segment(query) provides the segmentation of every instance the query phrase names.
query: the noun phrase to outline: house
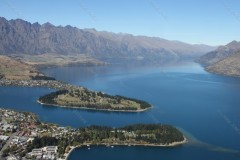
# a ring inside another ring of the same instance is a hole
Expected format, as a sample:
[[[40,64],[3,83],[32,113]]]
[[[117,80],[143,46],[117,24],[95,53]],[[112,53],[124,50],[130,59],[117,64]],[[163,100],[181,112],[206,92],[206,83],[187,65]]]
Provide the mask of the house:
[[[32,152],[31,152],[27,154],[31,157],[35,157],[37,159],[52,160],[56,159],[56,156],[58,147],[56,146],[48,146],[38,149],[33,149]]]
[[[58,147],[56,146],[47,146],[46,148],[46,152],[51,153],[57,153],[57,151]]]

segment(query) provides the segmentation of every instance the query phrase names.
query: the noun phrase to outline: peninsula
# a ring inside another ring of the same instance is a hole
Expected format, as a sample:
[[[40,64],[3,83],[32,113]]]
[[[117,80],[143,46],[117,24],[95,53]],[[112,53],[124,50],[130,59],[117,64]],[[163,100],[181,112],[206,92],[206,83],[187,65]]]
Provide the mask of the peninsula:
[[[63,107],[67,107],[85,109],[89,109],[111,111],[134,112],[144,111],[152,107],[150,104],[144,101],[117,95],[115,96],[109,95],[102,92],[92,91],[88,90],[87,88],[76,86],[55,80],[55,78],[45,76],[44,74],[40,72],[33,66],[12,58],[5,56],[0,56],[1,63],[0,66],[0,86],[16,86],[39,87],[46,87],[58,90],[57,91],[40,97],[38,101],[39,103],[47,105],[51,105]]]
[[[71,107],[71,108],[92,109],[98,110],[113,111],[134,112],[138,112],[148,110],[146,109],[152,108],[150,104],[144,101],[131,98],[124,97],[118,95],[114,96],[103,93],[104,92],[91,91],[83,87],[74,87],[66,90],[60,90],[41,97],[39,98],[38,102],[42,104],[58,106]]]
[[[186,143],[187,141],[183,134],[173,126],[161,124],[136,124],[123,127],[115,128],[103,126],[95,126],[81,127],[77,129],[74,129],[70,127],[61,127],[55,124],[52,124],[40,122],[35,114],[26,112],[20,112],[12,110],[0,108],[0,159],[4,159],[16,157],[20,159],[67,159],[67,156],[72,148],[83,146],[98,145],[104,145],[108,146],[119,145],[130,145],[153,146],[165,147],[174,146]]]

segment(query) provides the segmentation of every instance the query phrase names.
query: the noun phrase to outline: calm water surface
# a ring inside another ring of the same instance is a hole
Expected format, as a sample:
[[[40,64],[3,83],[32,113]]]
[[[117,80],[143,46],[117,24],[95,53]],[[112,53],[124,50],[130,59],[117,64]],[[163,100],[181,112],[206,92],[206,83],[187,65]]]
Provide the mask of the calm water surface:
[[[103,146],[97,147],[92,147],[89,151],[87,148],[77,149],[70,155],[70,160],[80,159],[85,160],[108,159],[120,160],[121,159],[130,160],[134,159],[139,160],[154,159],[158,160],[167,159],[180,159],[231,160],[240,159],[240,88],[240,79],[220,76],[207,73],[198,65],[194,63],[183,63],[169,66],[147,67],[116,66],[92,67],[68,67],[56,68],[44,70],[45,73],[58,79],[77,85],[81,85],[89,88],[93,90],[100,90],[110,94],[117,94],[145,100],[152,104],[154,108],[146,112],[140,113],[112,113],[44,106],[36,103],[37,97],[53,91],[45,88],[5,87],[0,87],[0,106],[14,109],[22,111],[30,111],[36,113],[42,121],[51,122],[64,126],[70,126],[74,127],[92,125],[106,125],[115,127],[138,123],[167,123],[179,127],[190,139],[190,143],[176,148],[120,147],[108,148]]]

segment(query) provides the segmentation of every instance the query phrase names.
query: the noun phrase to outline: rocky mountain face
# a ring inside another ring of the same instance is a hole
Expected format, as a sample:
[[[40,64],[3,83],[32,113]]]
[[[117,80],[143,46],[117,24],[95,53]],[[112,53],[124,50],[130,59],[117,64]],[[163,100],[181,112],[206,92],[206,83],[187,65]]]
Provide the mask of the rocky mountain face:
[[[240,75],[240,52],[238,52],[234,54],[222,60],[221,60],[214,64],[207,67],[207,69],[208,71],[213,72],[219,74],[230,76],[239,77]]]
[[[233,41],[228,44],[227,45],[218,47],[217,49],[206,54],[200,57],[197,61],[202,64],[202,65],[207,66],[211,65],[232,55],[239,51],[240,51],[240,42],[234,41]]]
[[[41,25],[37,23],[32,24],[23,20],[19,19],[9,21],[4,18],[0,18],[0,54],[11,55],[25,54],[30,55],[50,54],[59,55],[79,55],[79,54],[99,60],[107,62],[134,60],[149,61],[154,62],[154,61],[158,62],[175,59],[186,59],[195,58],[209,51],[214,49],[213,47],[204,45],[192,45],[177,41],[170,41],[160,38],[141,36],[134,36],[130,34],[117,34],[109,32],[100,32],[93,29],[80,29],[68,25],[64,27],[60,26],[55,26],[49,23]]]
[[[214,51],[210,52],[205,55],[201,56],[198,61],[199,62],[203,65],[205,66],[207,71],[219,74],[231,76],[240,76],[240,42],[234,41],[232,41],[232,42],[224,46],[220,46],[219,48]]]

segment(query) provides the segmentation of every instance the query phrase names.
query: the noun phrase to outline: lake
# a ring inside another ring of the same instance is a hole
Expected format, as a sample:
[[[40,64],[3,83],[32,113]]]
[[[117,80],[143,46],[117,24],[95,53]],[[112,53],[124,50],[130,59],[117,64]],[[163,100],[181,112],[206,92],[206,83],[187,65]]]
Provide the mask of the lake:
[[[45,69],[44,71],[47,75],[56,77],[57,79],[77,85],[84,86],[92,90],[102,91],[111,94],[116,94],[146,100],[155,107],[143,113],[129,113],[103,112],[55,107],[41,105],[35,102],[39,96],[52,92],[52,90],[45,88],[9,87],[0,87],[0,106],[23,111],[30,111],[36,113],[41,121],[56,123],[62,126],[70,126],[75,127],[93,125],[106,125],[115,127],[138,123],[164,123],[174,125],[183,131],[190,140],[189,144],[173,148],[149,147],[119,147],[109,148],[102,146],[95,146],[90,149],[85,148],[77,149],[70,155],[69,160],[75,160],[80,159],[85,160],[108,159],[123,159],[128,160],[136,159],[140,160],[153,159],[159,160],[164,159],[182,159],[229,160],[240,159],[240,79],[215,75],[205,72],[202,67],[195,63],[189,62],[185,62],[164,66],[107,66],[85,67],[64,67]]]

